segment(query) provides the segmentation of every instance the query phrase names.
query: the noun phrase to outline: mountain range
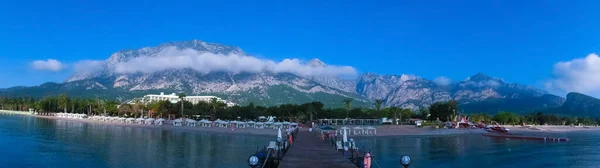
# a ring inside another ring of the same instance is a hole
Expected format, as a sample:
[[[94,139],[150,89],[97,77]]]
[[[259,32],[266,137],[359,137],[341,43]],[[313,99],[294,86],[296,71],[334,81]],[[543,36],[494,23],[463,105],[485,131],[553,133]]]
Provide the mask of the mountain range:
[[[191,51],[202,54],[248,56],[238,47],[206,42],[199,40],[163,43],[157,46],[138,49],[118,51],[105,60],[97,62],[98,70],[91,72],[78,72],[61,83],[47,83],[32,87],[14,87],[0,90],[0,96],[26,96],[41,97],[63,93],[77,97],[98,97],[123,100],[127,100],[147,94],[155,94],[161,92],[184,92],[189,95],[215,95],[239,104],[246,104],[252,102],[258,105],[274,105],[286,103],[302,103],[321,100],[327,107],[343,107],[342,99],[353,98],[353,107],[373,107],[373,102],[378,99],[383,100],[383,106],[394,106],[413,109],[425,107],[435,102],[453,100],[458,101],[460,110],[467,113],[494,113],[500,111],[510,111],[524,113],[540,110],[552,109],[553,112],[575,115],[579,113],[591,116],[600,116],[600,100],[577,93],[569,93],[566,99],[534,87],[513,83],[508,83],[499,78],[490,77],[482,73],[477,73],[463,81],[451,82],[438,82],[413,75],[404,74],[396,75],[383,75],[372,73],[361,74],[354,78],[347,78],[335,76],[306,75],[289,72],[259,71],[241,71],[233,72],[225,70],[202,71],[194,67],[174,67],[152,71],[139,71],[125,72],[114,69],[122,64],[159,57],[171,57],[165,50],[171,49]],[[318,59],[312,59],[302,64],[310,68],[325,68],[330,66]],[[181,59],[173,55],[172,59]]]

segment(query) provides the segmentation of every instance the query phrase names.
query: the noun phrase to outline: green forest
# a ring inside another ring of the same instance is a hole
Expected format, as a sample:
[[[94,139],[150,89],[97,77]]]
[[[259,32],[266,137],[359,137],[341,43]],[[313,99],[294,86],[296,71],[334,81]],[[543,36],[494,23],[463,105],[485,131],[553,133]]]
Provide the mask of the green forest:
[[[161,101],[144,104],[136,101],[130,104],[117,101],[111,101],[98,98],[73,98],[61,93],[62,95],[46,97],[42,99],[36,99],[29,97],[14,98],[0,97],[0,109],[6,110],[27,111],[31,109],[36,111],[49,113],[56,112],[78,113],[92,115],[139,117],[152,112],[153,117],[165,117],[169,116],[178,117],[182,115],[189,118],[202,118],[240,120],[254,120],[261,116],[274,116],[281,120],[302,122],[311,120],[329,118],[337,118],[372,119],[384,117],[399,119],[405,121],[410,118],[416,118],[434,121],[447,121],[455,118],[458,114],[457,101],[438,102],[424,108],[414,111],[397,107],[382,107],[382,100],[376,100],[373,108],[354,108],[352,99],[348,98],[342,101],[344,108],[324,108],[324,104],[320,102],[313,102],[301,104],[283,104],[276,106],[256,106],[252,103],[244,106],[237,106],[228,107],[223,103],[214,99],[209,102],[201,102],[196,104],[186,101],[179,101],[175,104],[168,101]],[[535,112],[523,116],[512,112],[499,112],[495,115],[483,114],[466,114],[473,123],[483,122],[488,123],[495,121],[501,124],[514,125],[528,124],[549,125],[596,125],[600,124],[600,118],[565,116]],[[180,95],[181,99],[186,95]]]

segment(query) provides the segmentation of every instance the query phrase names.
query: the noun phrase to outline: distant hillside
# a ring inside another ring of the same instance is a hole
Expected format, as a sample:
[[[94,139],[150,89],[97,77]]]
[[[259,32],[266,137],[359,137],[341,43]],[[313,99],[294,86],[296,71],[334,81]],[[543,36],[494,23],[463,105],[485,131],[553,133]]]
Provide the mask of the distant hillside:
[[[561,107],[557,108],[549,109],[545,112],[554,113],[566,115],[571,116],[579,116],[600,117],[600,99],[599,99],[586,95],[579,93],[574,92],[567,94],[565,103]]]
[[[520,114],[527,114],[535,111],[539,111],[543,110],[556,108],[562,104],[565,100],[564,98],[553,95],[548,94],[538,97],[524,97],[513,99],[506,99],[488,100],[480,102],[471,103],[465,104],[460,104],[459,109],[463,110],[466,114],[473,113],[480,113],[495,114],[500,111],[507,111],[514,112]]]

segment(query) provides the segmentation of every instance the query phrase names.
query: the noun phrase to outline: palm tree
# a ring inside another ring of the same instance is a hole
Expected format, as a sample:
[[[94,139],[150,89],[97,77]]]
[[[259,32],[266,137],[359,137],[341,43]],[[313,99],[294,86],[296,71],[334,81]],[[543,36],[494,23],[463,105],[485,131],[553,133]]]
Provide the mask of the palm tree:
[[[347,118],[349,118],[349,113],[351,106],[352,99],[351,98],[347,98],[342,101],[344,102],[347,113]]]
[[[140,112],[140,118],[143,118],[143,112],[142,105],[139,99],[135,99],[134,102],[134,112]]]
[[[380,115],[381,105],[383,101],[381,100],[383,99],[376,99],[375,102],[375,104],[377,112],[377,116],[378,116]]]
[[[183,120],[184,118],[183,110],[184,108],[184,98],[187,96],[183,93],[179,93],[179,94],[178,96],[181,102],[181,114]]]
[[[226,106],[227,105],[222,102],[217,100],[217,98],[212,98],[209,103],[210,107],[211,107],[213,112],[212,111],[212,116],[215,116],[217,111],[217,109],[219,109]]]
[[[396,107],[394,107],[390,108],[391,111],[394,115],[394,122],[392,122],[396,124],[394,125],[398,125],[398,118],[397,116],[400,110],[400,109]]]
[[[58,103],[59,101],[60,106],[64,108],[64,113],[67,113],[67,111],[69,100],[68,96],[64,94],[61,94],[58,98]]]

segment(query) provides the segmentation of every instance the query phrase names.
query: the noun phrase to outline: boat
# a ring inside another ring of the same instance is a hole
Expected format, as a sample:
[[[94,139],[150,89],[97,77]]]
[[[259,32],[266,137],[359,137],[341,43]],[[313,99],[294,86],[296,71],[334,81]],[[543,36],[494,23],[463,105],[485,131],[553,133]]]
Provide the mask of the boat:
[[[534,140],[547,141],[558,142],[565,142],[569,140],[568,138],[564,138],[546,137],[539,137],[527,136],[508,134],[501,134],[490,133],[486,134],[482,134],[485,136],[497,138],[510,138],[515,139]]]
[[[505,127],[501,127],[498,123],[494,121],[493,123],[492,121],[492,125],[488,125],[485,130],[489,132],[493,132],[507,134],[509,130],[510,129],[503,128]]]

